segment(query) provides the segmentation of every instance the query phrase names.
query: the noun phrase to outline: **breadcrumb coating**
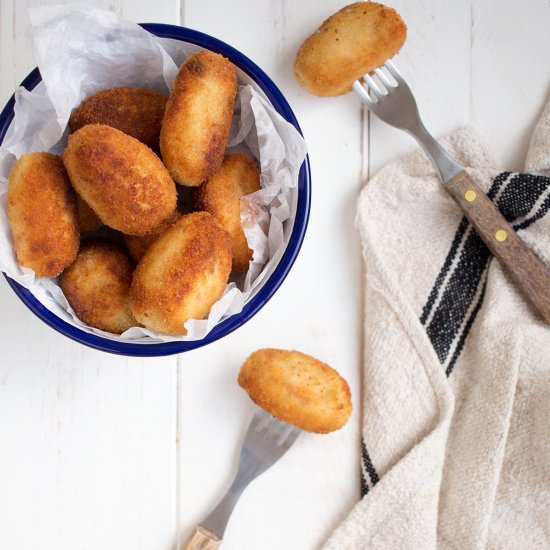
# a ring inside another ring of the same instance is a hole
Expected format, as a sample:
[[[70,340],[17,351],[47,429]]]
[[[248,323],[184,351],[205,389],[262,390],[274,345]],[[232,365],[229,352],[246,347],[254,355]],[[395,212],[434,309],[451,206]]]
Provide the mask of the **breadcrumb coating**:
[[[253,252],[249,249],[247,240],[241,224],[241,197],[259,190],[260,186],[260,173],[253,159],[241,153],[226,155],[219,171],[201,186],[197,192],[196,201],[198,209],[208,211],[225,230],[231,235],[233,256],[233,270],[241,272],[247,271]]]
[[[63,160],[73,187],[95,212],[104,224],[125,234],[141,236],[153,232],[174,213],[177,199],[175,185],[159,157],[149,148],[136,139],[110,126],[98,124],[89,124],[69,136],[68,144],[63,155]]]
[[[320,28],[304,42],[298,51],[294,64],[294,70],[297,81],[311,93],[320,96],[336,96],[350,91],[354,81],[382,65],[399,51],[405,42],[407,29],[399,14],[393,9],[375,2],[356,2],[343,8],[324,21]]]
[[[20,265],[34,270],[36,277],[56,277],[75,260],[79,246],[79,226],[75,193],[71,186],[61,159],[55,155],[47,153],[30,153],[22,156],[15,163],[10,171],[7,198],[7,212],[16,256]]]
[[[212,216],[206,212],[197,212],[183,216],[170,226],[148,249],[136,267],[130,290],[130,298],[132,311],[136,319],[146,327],[153,330],[170,334],[186,334],[184,323],[190,319],[202,319],[207,316],[212,306],[221,296],[227,284],[231,269],[231,242],[229,234],[219,226]]]
[[[83,243],[76,260],[70,267],[63,272],[60,278],[60,285],[63,292],[79,319],[91,326],[116,334],[120,334],[129,328],[138,324],[132,315],[129,304],[129,290],[133,269],[131,261],[125,253],[113,243],[97,240],[91,240]]]
[[[69,128],[71,133],[88,124],[104,124],[115,128],[137,139],[155,151],[159,151],[159,142],[160,130],[166,105],[167,98],[158,92],[149,89],[126,87],[117,87],[100,91],[84,100],[73,112],[69,120]]]
[[[236,69],[229,60],[218,54],[205,50],[188,57],[179,70],[172,93],[168,99],[160,136],[160,150],[165,164],[176,182],[188,186],[198,186],[214,174],[222,163],[231,125],[237,89]]]
[[[350,390],[346,381],[333,369],[323,362],[301,352],[276,349],[260,349],[251,354],[241,368],[238,381],[256,404],[280,420],[290,423],[304,430],[317,433],[327,433],[341,428],[349,419],[352,408]]]

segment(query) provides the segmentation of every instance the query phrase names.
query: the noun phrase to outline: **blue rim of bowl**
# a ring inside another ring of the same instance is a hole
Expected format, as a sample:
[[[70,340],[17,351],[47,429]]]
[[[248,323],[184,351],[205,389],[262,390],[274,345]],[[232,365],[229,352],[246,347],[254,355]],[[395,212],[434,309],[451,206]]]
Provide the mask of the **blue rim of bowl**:
[[[268,302],[287,276],[300,250],[305,234],[309,217],[311,197],[311,178],[309,160],[307,155],[299,173],[297,211],[291,235],[285,251],[273,273],[254,297],[246,304],[241,312],[229,317],[220,323],[203,339],[194,341],[180,341],[145,343],[129,343],[112,340],[86,332],[64,321],[40,303],[31,292],[4,274],[6,280],[25,305],[44,322],[57,331],[78,342],[102,351],[128,356],[163,356],[192,350],[213,342],[231,333],[248,321]],[[195,30],[168,24],[144,23],[142,27],[156,36],[184,41],[222,54],[251,77],[261,88],[277,111],[303,135],[297,120],[290,106],[278,88],[265,72],[246,56],[222,41]],[[14,116],[15,99],[13,95],[0,114],[0,145]],[[28,90],[32,90],[42,80],[39,71],[36,67],[20,84]]]

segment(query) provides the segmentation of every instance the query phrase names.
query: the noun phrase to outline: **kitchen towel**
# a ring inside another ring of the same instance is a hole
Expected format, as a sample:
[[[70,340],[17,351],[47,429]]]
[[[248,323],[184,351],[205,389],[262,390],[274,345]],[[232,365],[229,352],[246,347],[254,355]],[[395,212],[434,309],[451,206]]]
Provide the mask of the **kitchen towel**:
[[[324,550],[370,549],[453,549],[550,549],[550,330],[531,310],[440,183],[430,162],[419,150],[383,168],[363,189],[358,204],[357,220],[366,268],[364,377],[362,447],[362,498],[324,546]],[[461,162],[534,251],[550,267],[550,107],[548,103],[536,128],[527,155],[525,174],[499,172],[486,146],[471,127],[459,130],[443,141],[446,148]]]

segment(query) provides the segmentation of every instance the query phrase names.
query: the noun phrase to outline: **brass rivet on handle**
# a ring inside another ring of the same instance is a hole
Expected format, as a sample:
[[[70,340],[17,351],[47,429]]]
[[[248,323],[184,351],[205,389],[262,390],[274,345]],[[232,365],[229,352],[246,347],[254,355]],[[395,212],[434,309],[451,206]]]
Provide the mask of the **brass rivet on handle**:
[[[477,193],[473,190],[467,190],[464,195],[465,199],[469,202],[473,202],[475,201],[477,197]]]
[[[495,237],[496,241],[501,242],[505,242],[508,237],[508,232],[502,229],[500,229],[495,232]]]

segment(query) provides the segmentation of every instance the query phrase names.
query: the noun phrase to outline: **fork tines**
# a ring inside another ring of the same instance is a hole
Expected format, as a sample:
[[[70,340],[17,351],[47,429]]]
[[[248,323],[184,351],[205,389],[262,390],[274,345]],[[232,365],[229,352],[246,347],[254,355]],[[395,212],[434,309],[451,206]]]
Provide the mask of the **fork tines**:
[[[301,431],[294,426],[285,422],[280,421],[265,411],[259,410],[254,415],[251,425],[253,431],[269,439],[276,438],[276,444],[279,446],[290,446],[295,440]]]
[[[367,103],[376,103],[378,99],[388,95],[392,89],[396,88],[403,83],[403,79],[398,70],[391,60],[387,60],[383,67],[374,69],[374,74],[366,74],[362,77],[363,85],[360,80],[355,81],[353,87]]]

